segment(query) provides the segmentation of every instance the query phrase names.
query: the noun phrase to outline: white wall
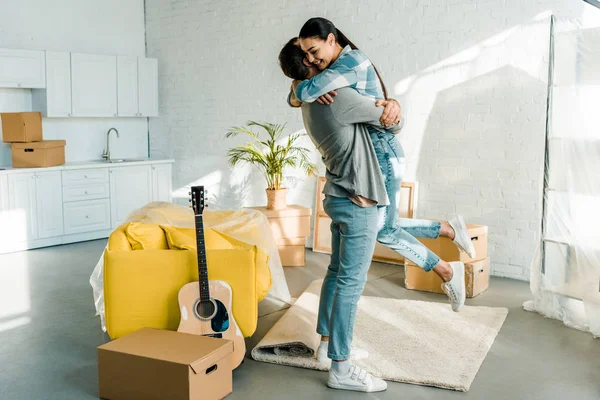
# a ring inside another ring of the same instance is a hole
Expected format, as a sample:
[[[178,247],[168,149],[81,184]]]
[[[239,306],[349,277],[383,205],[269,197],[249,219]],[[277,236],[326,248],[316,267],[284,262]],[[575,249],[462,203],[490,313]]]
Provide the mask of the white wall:
[[[148,56],[159,58],[160,118],[149,122],[151,155],[175,157],[174,184],[186,198],[185,186],[196,181],[211,187],[219,204],[226,207],[265,204],[264,182],[252,168],[231,171],[226,162],[226,150],[241,141],[223,138],[228,127],[253,119],[288,124],[288,133],[303,128],[299,111],[287,107],[284,100],[290,83],[279,70],[276,58],[281,47],[310,16],[327,16],[377,64],[392,95],[402,102],[408,123],[401,137],[408,157],[407,181],[419,181],[419,216],[443,219],[458,211],[469,222],[489,225],[493,274],[528,280],[529,268],[540,225],[549,26],[548,17],[551,13],[585,18],[598,17],[598,10],[576,0],[501,1],[469,0],[420,1],[416,0],[350,1],[317,0],[264,2],[235,0],[217,2],[192,0],[173,2],[146,0],[146,23]],[[287,201],[313,207],[315,200],[315,179],[301,181],[290,193]]]
[[[66,51],[102,54],[145,56],[144,0],[113,0],[95,1],[59,0],[50,2],[42,0],[0,0],[0,48]],[[114,157],[143,157],[147,155],[148,141],[148,124],[146,118],[71,118],[67,119],[43,118],[44,139],[63,139],[67,140],[66,153],[66,161],[81,161],[101,158],[102,153],[106,146],[106,133],[110,127],[117,127],[121,138],[111,137],[111,152]],[[23,89],[0,89],[0,112],[31,111],[31,91]],[[0,143],[0,165],[6,165],[11,163],[10,145]]]

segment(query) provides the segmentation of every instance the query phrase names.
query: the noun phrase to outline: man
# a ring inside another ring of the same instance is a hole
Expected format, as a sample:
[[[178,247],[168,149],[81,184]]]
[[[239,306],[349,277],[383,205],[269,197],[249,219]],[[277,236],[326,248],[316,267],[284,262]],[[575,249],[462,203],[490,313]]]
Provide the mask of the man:
[[[332,250],[331,261],[323,283],[320,301],[317,331],[326,343],[328,357],[333,360],[327,383],[332,388],[369,392],[384,391],[387,387],[385,381],[374,377],[350,361],[350,351],[357,304],[364,287],[382,218],[381,211],[388,202],[385,186],[374,149],[365,124],[383,127],[380,120],[385,110],[351,88],[338,89],[334,103],[324,105],[317,102],[301,104],[304,124],[309,136],[321,155],[326,168],[326,176],[324,208],[332,220]],[[295,80],[307,79],[320,72],[306,61],[304,54],[293,38],[282,49],[279,56],[280,65],[285,75]],[[392,120],[396,119],[400,108],[394,100],[379,103],[392,110]],[[288,101],[293,105],[299,105],[291,92]],[[401,129],[401,123],[386,129],[396,131]]]

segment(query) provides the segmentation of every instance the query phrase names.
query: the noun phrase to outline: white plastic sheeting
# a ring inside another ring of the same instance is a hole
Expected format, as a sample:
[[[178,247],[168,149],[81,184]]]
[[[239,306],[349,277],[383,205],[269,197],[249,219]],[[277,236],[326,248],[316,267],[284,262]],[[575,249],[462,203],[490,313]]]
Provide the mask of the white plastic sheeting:
[[[530,285],[534,299],[523,304],[526,310],[538,312],[545,316],[563,321],[569,327],[591,332],[596,337],[600,337],[600,27],[586,27],[580,20],[553,18],[550,58],[548,117],[546,148],[544,207],[542,238],[532,264]]]
[[[249,209],[230,211],[223,211],[205,209],[203,213],[203,225],[232,238],[258,247],[269,255],[269,260],[268,264],[271,272],[272,286],[265,300],[275,301],[274,304],[290,304],[292,300],[279,256],[278,249],[267,218],[258,211]],[[130,222],[141,222],[187,228],[195,228],[194,215],[191,209],[175,204],[160,202],[154,202],[130,213],[123,223]],[[93,289],[94,301],[97,315],[101,317],[101,329],[106,332],[103,281],[103,270],[104,264],[103,253],[90,277],[90,283]]]

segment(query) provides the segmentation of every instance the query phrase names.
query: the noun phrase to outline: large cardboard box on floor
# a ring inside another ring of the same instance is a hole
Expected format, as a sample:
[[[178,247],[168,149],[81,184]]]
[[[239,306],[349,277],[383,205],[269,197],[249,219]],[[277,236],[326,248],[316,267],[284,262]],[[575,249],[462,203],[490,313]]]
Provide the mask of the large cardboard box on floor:
[[[484,259],[488,257],[488,227],[484,225],[466,224],[470,236],[476,252],[476,258],[471,258],[465,253],[460,251],[451,239],[442,237],[435,239],[426,239],[418,238],[424,245],[443,260],[448,262],[457,261],[461,261],[464,263],[468,263]]]
[[[0,113],[0,117],[2,124],[2,134],[3,142],[33,142],[42,141],[42,117],[40,112],[21,112],[17,113]]]
[[[438,293],[444,293],[442,286],[443,280],[434,272],[425,272],[423,269],[409,261],[405,263],[405,285],[407,289],[424,291]],[[489,287],[489,273],[490,261],[489,257],[482,260],[476,261],[469,263],[465,263],[465,276],[466,296],[470,298],[477,296]]]
[[[150,328],[144,328],[98,347],[99,393],[100,398],[111,400],[210,400],[223,398],[232,392],[232,362],[233,342],[227,340]]]
[[[43,141],[26,143],[11,143],[12,159],[12,164],[13,168],[25,168],[48,167],[65,164],[65,150],[66,140],[47,140]]]
[[[306,237],[300,237],[298,238],[281,238],[276,241],[282,265],[287,267],[304,266],[305,264],[305,247]]]
[[[264,214],[265,214],[269,222],[275,239],[286,238],[291,238],[306,237],[310,236],[310,217],[312,213],[312,209],[296,205],[288,205],[285,209],[279,210],[269,210],[264,207],[249,207]]]

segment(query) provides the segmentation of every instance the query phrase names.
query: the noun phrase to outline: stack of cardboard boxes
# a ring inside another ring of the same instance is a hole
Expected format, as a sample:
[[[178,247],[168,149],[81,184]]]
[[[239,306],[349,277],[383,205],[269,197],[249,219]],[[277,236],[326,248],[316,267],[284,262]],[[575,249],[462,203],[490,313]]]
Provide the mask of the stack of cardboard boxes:
[[[312,209],[298,205],[288,205],[285,209],[279,210],[269,210],[265,207],[249,207],[265,214],[270,224],[278,249],[281,260],[283,266],[290,267],[301,266],[305,266],[305,245],[307,237],[310,236],[310,218],[312,213]]]
[[[448,262],[457,261],[462,261],[465,265],[465,273],[466,297],[474,297],[486,290],[489,286],[489,276],[490,260],[488,256],[487,244],[488,240],[488,227],[483,225],[466,224],[476,252],[476,258],[471,258],[465,253],[460,251],[454,243],[449,238],[427,239],[419,239],[423,244],[443,260]],[[434,272],[426,272],[418,266],[406,259],[405,268],[405,285],[407,289],[420,290],[429,292],[444,293],[442,289],[442,279]]]
[[[65,140],[43,140],[42,129],[42,117],[40,112],[20,112],[18,113],[1,113],[0,118],[2,122],[2,134],[3,142],[11,143],[12,157],[12,164],[13,168],[24,168],[47,167],[65,164]]]

